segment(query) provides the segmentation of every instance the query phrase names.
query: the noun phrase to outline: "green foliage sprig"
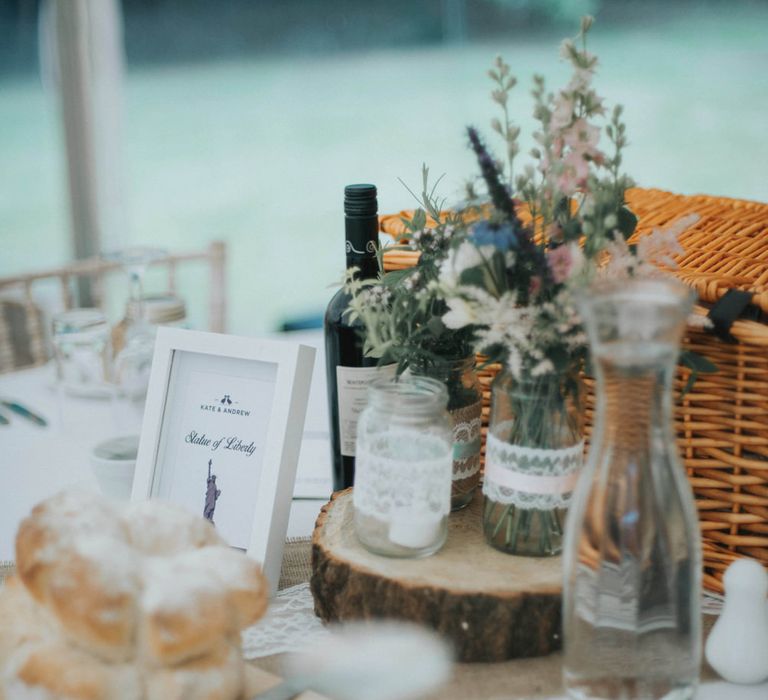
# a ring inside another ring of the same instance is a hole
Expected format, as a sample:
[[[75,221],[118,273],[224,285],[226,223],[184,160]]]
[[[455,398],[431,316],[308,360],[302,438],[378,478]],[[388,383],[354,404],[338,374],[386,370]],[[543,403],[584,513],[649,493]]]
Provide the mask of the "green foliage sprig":
[[[411,218],[402,220],[406,230],[390,249],[418,251],[419,261],[413,268],[385,273],[382,264],[379,278],[372,280],[357,280],[353,270],[348,271],[344,287],[351,297],[348,312],[352,320],[360,320],[364,333],[364,349],[367,355],[379,358],[381,364],[397,363],[399,373],[408,368],[426,368],[433,365],[464,358],[472,352],[471,329],[457,332],[446,327],[442,318],[448,309],[437,284],[441,267],[453,243],[453,237],[462,227],[461,215],[452,212],[440,213],[444,203],[435,196],[439,180],[430,186],[428,168],[423,165],[421,193],[417,195],[411,192],[420,205]]]

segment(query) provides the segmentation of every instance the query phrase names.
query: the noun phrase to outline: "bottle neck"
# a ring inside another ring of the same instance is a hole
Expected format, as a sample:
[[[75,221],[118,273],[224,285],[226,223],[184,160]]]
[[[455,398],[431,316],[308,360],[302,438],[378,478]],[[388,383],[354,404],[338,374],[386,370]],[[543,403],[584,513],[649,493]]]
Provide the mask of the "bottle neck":
[[[354,267],[359,269],[358,278],[372,278],[378,274],[378,261],[376,255],[379,225],[377,214],[363,216],[345,216],[345,243],[347,268]]]

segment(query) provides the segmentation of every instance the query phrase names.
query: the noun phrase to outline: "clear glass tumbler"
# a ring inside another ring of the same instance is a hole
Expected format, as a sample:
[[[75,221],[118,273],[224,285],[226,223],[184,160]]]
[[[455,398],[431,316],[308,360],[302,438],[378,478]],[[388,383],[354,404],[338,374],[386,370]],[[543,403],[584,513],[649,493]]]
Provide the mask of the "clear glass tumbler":
[[[692,306],[693,294],[673,279],[640,279],[598,284],[582,299],[581,312],[588,332],[597,380],[597,413],[587,465],[574,493],[566,526],[564,550],[564,682],[569,698],[584,700],[686,700],[695,696],[699,675],[701,651],[701,554],[700,535],[692,491],[677,454],[673,420],[672,380],[686,317]]]
[[[105,316],[100,310],[89,308],[78,308],[55,314],[52,324],[54,353],[57,383],[66,393],[77,396],[108,397],[112,395],[112,389],[109,383],[111,376],[111,351],[110,328]]]
[[[446,540],[448,515],[450,511],[453,458],[453,439],[452,422],[446,410],[448,397],[445,386],[439,381],[424,377],[402,377],[398,379],[376,379],[368,388],[368,403],[358,422],[354,489],[353,494],[355,531],[361,543],[374,553],[398,557],[417,557],[429,555],[439,550]]]

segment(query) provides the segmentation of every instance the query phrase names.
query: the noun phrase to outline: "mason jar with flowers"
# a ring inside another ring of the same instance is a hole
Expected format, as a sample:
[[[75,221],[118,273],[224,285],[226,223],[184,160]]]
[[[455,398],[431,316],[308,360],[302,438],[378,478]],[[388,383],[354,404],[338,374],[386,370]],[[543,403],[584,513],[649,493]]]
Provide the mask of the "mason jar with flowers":
[[[365,352],[380,359],[380,363],[396,363],[398,378],[405,373],[437,380],[446,386],[448,400],[447,407],[453,435],[452,456],[451,509],[456,511],[470,504],[479,483],[480,471],[482,398],[476,371],[471,329],[451,329],[442,320],[448,309],[447,303],[440,295],[437,282],[440,268],[447,256],[455,235],[459,235],[463,225],[459,214],[440,211],[441,203],[434,198],[434,188],[428,190],[428,170],[423,170],[423,190],[417,197],[422,205],[410,219],[404,220],[405,230],[393,248],[419,252],[418,263],[412,268],[382,273],[377,280],[357,280],[353,271],[348,271],[346,288],[351,297],[349,313],[362,322]]]
[[[520,130],[509,120],[508,101],[515,82],[508,65],[498,58],[489,74],[494,83],[492,98],[502,107],[503,119],[495,119],[491,126],[506,142],[507,166],[503,166],[490,154],[475,128],[468,128],[469,142],[476,156],[488,196],[463,211],[464,235],[456,238],[440,268],[438,287],[448,308],[442,319],[445,326],[458,332],[470,330],[475,350],[504,365],[492,385],[492,403],[485,459],[483,527],[488,543],[504,552],[542,557],[560,553],[565,513],[582,464],[584,450],[583,427],[584,404],[580,375],[586,355],[586,339],[573,299],[573,290],[592,274],[603,251],[618,238],[624,241],[632,234],[637,220],[625,206],[624,194],[631,180],[620,172],[622,150],[626,140],[619,106],[607,118],[603,101],[590,86],[598,60],[586,50],[586,35],[592,20],[586,18],[577,41],[565,41],[561,54],[573,65],[573,75],[568,85],[555,94],[547,92],[543,78],[534,77],[534,115],[539,124],[531,154],[536,162],[515,179],[513,170]],[[603,138],[610,144],[610,154],[599,148]]]

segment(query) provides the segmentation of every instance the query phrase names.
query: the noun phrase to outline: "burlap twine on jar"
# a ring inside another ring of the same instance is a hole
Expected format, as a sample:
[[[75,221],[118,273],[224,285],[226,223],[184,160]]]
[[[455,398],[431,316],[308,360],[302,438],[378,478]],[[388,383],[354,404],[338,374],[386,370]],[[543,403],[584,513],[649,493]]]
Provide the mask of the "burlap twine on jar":
[[[452,503],[457,499],[461,499],[472,493],[478,485],[480,477],[481,416],[482,406],[481,400],[467,406],[449,411],[453,424],[453,434],[454,444],[453,453],[452,492]]]

